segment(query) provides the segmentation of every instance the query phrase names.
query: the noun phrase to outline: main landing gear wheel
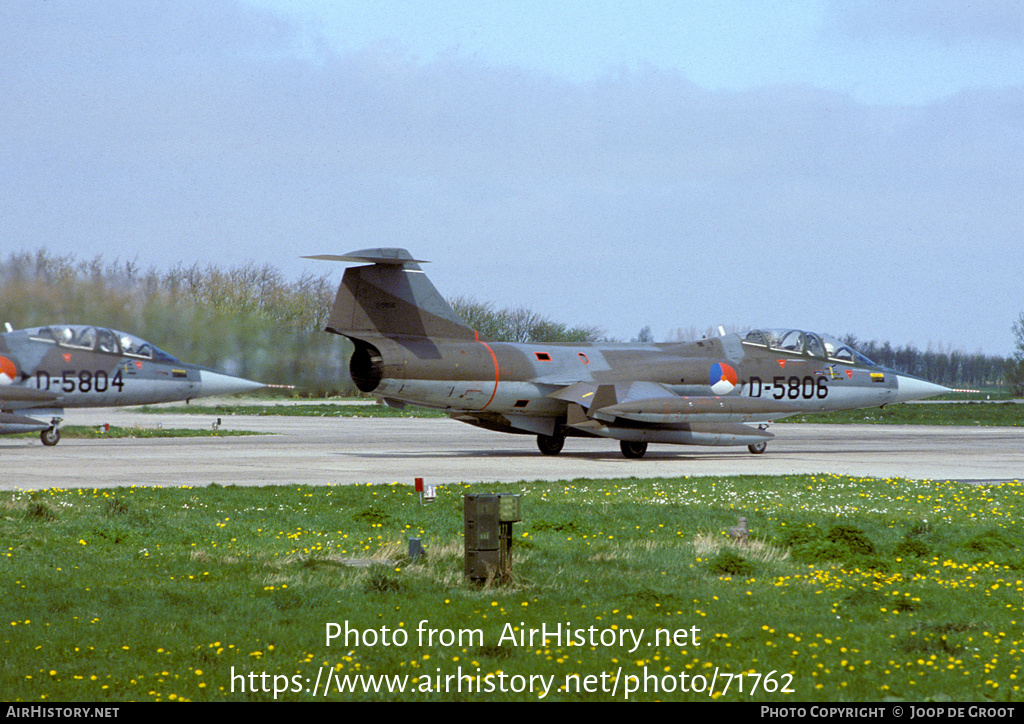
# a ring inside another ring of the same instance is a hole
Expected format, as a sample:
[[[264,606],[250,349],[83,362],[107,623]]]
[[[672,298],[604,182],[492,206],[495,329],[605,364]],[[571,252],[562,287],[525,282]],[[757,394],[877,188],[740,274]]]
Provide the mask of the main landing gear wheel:
[[[638,441],[620,441],[620,448],[624,457],[631,459],[638,459],[643,457],[647,450],[648,442]]]
[[[42,443],[47,446],[55,446],[60,440],[60,431],[55,427],[51,427],[41,431],[40,436]]]
[[[761,442],[757,443],[748,445],[748,450],[753,454],[761,454],[765,452],[767,444],[766,442]]]
[[[556,455],[560,453],[564,445],[565,439],[563,436],[553,435],[551,436],[540,434],[537,437],[537,444],[540,451],[545,455]]]

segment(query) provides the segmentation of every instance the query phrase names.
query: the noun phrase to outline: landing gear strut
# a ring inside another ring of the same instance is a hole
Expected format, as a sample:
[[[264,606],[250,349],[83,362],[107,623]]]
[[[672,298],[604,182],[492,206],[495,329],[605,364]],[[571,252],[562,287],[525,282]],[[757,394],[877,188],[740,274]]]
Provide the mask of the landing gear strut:
[[[565,436],[539,434],[537,437],[537,444],[541,454],[554,456],[560,453],[564,445],[565,440]]]
[[[624,441],[626,440],[620,442],[620,448],[624,457],[631,459],[638,459],[643,457],[647,450],[648,443],[643,441]]]

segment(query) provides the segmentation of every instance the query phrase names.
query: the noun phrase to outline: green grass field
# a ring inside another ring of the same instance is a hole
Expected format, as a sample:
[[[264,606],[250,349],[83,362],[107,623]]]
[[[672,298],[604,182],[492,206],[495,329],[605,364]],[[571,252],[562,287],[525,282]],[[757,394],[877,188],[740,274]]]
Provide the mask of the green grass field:
[[[5,493],[0,504],[0,538],[4,547],[0,689],[7,701],[500,700],[936,701],[1020,701],[1024,662],[1023,486],[1018,482],[989,487],[896,479],[881,480],[818,476],[591,480],[441,487],[436,502],[423,507],[408,486],[136,488]],[[524,521],[514,525],[514,581],[504,586],[467,584],[463,579],[462,494],[469,492],[522,492]],[[409,536],[421,536],[428,558],[413,562],[404,556]],[[744,546],[724,534],[742,515],[752,535]]]
[[[780,423],[855,424],[946,425],[984,426],[1024,426],[1024,405],[1011,402],[989,402],[968,401],[964,402],[937,404],[899,404],[876,408],[792,416],[776,421]]]

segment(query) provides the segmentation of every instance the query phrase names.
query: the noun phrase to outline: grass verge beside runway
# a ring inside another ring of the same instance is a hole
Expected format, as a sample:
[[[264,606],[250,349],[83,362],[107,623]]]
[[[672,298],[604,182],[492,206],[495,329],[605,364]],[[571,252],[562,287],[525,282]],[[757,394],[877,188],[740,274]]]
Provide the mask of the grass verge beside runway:
[[[805,476],[588,480],[440,487],[436,502],[422,507],[409,486],[137,488],[8,492],[0,501],[5,585],[0,686],[7,700],[101,702],[133,700],[311,700],[381,700],[624,700],[878,701],[887,697],[915,701],[1020,701],[1024,670],[1024,486],[1017,482],[985,487],[955,483]],[[469,492],[522,492],[524,521],[514,524],[514,581],[507,585],[474,586],[463,582],[462,494]],[[410,535],[422,538],[428,558],[414,562],[404,555]],[[744,546],[724,534],[743,515],[751,537]]]
[[[296,403],[294,404],[238,404],[169,406],[165,407],[147,406],[136,408],[137,412],[153,413],[196,414],[216,416],[244,415],[259,416],[349,417],[371,417],[440,418],[447,417],[447,413],[442,411],[412,406],[400,410],[386,405],[369,404],[317,403]]]
[[[1024,405],[1011,402],[976,402],[970,401],[941,404],[898,404],[882,407],[794,416],[778,420],[779,423],[862,424],[992,426],[1016,427],[1024,425]]]
[[[988,426],[1024,426],[1024,405],[1011,402],[984,402],[968,401],[943,404],[896,404],[878,408],[792,416],[778,421],[782,423],[853,424],[901,424]],[[294,404],[195,405],[166,407],[145,407],[138,410],[149,413],[185,413],[215,416],[245,415],[268,416],[355,417],[446,417],[445,412],[412,406],[399,410],[388,406],[371,404],[315,403],[298,403]]]
[[[240,430],[210,429],[156,428],[123,427],[113,426],[106,427],[69,425],[60,427],[61,439],[148,438],[218,437],[258,435],[271,434],[267,433]],[[39,438],[38,433],[21,433],[12,437],[33,438]]]

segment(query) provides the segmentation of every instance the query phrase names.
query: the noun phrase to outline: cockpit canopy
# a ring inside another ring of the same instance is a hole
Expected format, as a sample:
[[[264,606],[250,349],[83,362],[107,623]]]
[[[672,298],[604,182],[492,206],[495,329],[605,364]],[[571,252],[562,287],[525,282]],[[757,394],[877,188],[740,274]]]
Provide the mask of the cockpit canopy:
[[[802,354],[815,358],[826,359],[840,363],[876,366],[874,362],[851,347],[831,337],[801,330],[772,329],[768,330],[751,330],[745,336],[743,343],[796,354]]]
[[[57,346],[75,349],[90,350],[142,359],[165,362],[178,362],[178,360],[145,340],[125,332],[83,325],[56,325],[29,330],[30,339],[56,344]]]

